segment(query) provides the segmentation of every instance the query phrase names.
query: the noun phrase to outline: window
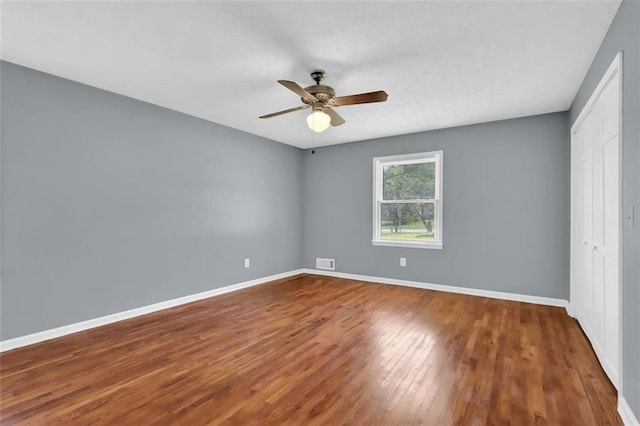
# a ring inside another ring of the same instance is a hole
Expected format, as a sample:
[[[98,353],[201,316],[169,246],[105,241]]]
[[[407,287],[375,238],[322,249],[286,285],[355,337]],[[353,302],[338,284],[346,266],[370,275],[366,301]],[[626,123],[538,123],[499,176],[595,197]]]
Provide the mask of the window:
[[[374,158],[374,200],[373,245],[442,249],[442,151],[437,151],[395,156]]]

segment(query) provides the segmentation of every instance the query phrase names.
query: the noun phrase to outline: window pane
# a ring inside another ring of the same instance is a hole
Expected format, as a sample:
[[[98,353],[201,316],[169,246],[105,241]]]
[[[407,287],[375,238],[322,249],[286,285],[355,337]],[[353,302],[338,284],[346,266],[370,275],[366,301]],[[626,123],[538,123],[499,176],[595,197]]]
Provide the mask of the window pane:
[[[383,200],[431,199],[435,198],[435,187],[436,183],[435,162],[430,161],[422,163],[398,165],[393,165],[383,166]]]
[[[380,235],[381,239],[411,241],[434,241],[435,228],[434,203],[381,203],[381,224]]]

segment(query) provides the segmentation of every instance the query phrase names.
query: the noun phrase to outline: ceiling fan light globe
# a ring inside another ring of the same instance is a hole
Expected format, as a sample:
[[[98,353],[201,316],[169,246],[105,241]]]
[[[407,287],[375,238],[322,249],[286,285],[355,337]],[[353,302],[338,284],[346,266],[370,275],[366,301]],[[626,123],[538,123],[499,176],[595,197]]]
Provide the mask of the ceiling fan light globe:
[[[316,132],[322,132],[328,128],[330,124],[331,119],[329,115],[324,112],[320,110],[315,110],[307,117],[307,121],[308,127],[312,130]]]

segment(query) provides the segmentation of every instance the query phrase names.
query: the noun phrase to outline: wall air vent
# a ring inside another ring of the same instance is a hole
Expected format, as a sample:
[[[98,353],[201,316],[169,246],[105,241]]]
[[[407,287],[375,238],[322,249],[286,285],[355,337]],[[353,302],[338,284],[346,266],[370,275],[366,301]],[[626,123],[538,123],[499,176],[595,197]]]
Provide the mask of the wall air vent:
[[[324,258],[316,258],[316,269],[333,270],[335,270],[335,261],[334,259]]]

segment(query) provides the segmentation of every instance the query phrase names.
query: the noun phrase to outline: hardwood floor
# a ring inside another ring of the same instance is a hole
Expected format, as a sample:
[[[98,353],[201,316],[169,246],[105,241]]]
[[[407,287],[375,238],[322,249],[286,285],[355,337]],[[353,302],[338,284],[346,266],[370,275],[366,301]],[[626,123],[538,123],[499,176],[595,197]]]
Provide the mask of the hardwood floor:
[[[0,357],[0,423],[5,424],[106,424],[113,425],[180,424],[328,424],[527,425],[531,424],[576,425],[622,424],[617,414],[615,390],[606,377],[579,326],[560,308],[310,275],[305,275],[212,298],[4,353]]]

